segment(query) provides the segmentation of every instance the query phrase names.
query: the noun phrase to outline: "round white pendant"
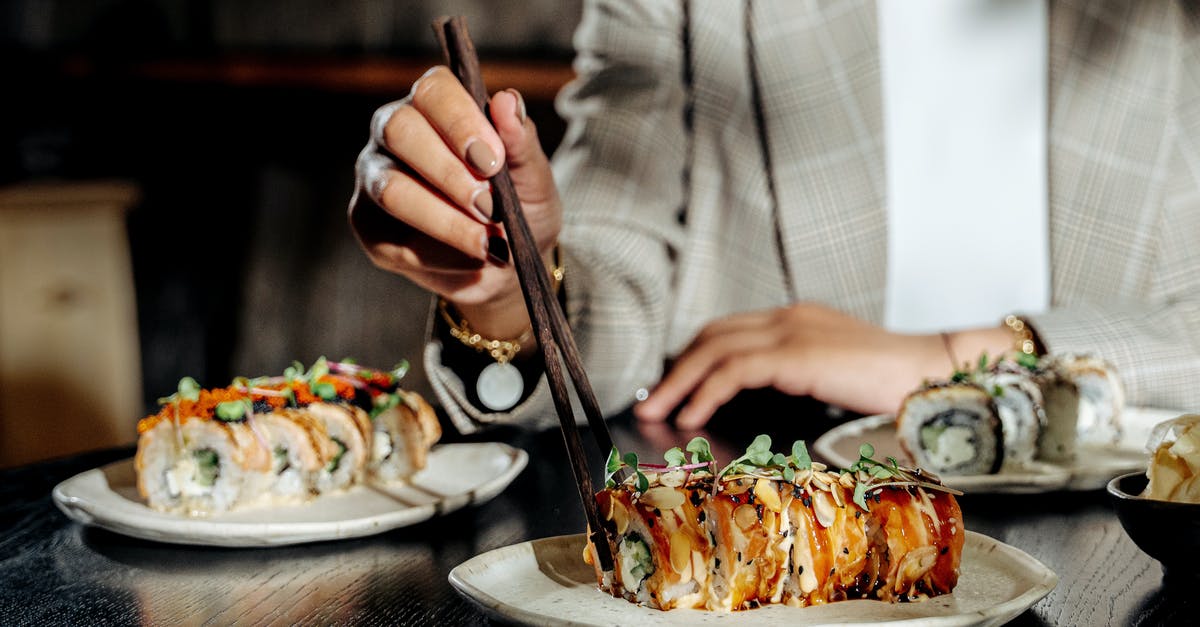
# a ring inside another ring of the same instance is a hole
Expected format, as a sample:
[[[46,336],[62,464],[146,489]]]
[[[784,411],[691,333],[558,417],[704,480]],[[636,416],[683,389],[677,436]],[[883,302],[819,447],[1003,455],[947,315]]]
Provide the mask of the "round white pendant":
[[[480,373],[477,380],[476,391],[481,403],[493,411],[503,411],[511,408],[520,400],[524,387],[522,374],[517,368],[509,363],[501,363],[497,362],[488,365]]]

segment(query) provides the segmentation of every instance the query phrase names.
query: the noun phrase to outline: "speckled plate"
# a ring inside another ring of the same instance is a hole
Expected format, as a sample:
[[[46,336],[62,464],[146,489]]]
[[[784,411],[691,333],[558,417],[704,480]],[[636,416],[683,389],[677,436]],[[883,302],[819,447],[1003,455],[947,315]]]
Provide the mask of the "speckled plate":
[[[1103,490],[1111,479],[1119,475],[1145,469],[1148,457],[1144,447],[1151,429],[1159,422],[1180,415],[1178,411],[1148,408],[1126,407],[1123,414],[1124,431],[1121,441],[1113,445],[1081,444],[1076,461],[1069,464],[1056,464],[1036,462],[1016,468],[1004,468],[1000,473],[988,475],[942,475],[943,481],[951,487],[972,493],[1036,493],[1058,491]],[[911,462],[899,445],[896,435],[894,417],[890,414],[871,416],[848,422],[831,429],[814,442],[813,451],[835,466],[846,467],[858,461],[860,444],[871,443],[876,451],[875,459],[892,456],[904,463]]]
[[[407,483],[361,485],[340,493],[324,495],[304,504],[269,507],[254,507],[205,518],[193,518],[150,510],[138,493],[132,458],[81,473],[57,485],[53,492],[54,502],[67,516],[79,522],[134,537],[170,543],[235,547],[274,546],[366,536],[417,523],[495,497],[518,475],[528,462],[527,452],[501,443],[465,443],[437,445],[431,452],[426,467]]]
[[[805,608],[774,606],[730,613],[689,610],[657,611],[609,596],[598,590],[592,568],[582,561],[583,534],[542,539],[501,548],[476,556],[453,569],[448,578],[454,587],[488,613],[505,620],[535,625],[674,625],[723,624],[853,625],[857,624],[950,627],[1003,624],[1030,607],[1056,587],[1058,576],[1026,553],[981,534],[967,531],[959,582],[954,593],[915,603],[891,603],[867,600],[846,601]]]

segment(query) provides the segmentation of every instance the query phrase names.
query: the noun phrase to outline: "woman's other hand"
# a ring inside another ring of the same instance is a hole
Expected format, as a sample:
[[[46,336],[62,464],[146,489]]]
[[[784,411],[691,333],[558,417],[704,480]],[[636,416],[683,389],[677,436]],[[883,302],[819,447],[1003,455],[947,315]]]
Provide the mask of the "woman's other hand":
[[[441,65],[426,72],[414,85],[409,96],[377,110],[371,124],[371,138],[356,162],[356,189],[349,208],[350,225],[369,258],[378,267],[408,277],[412,282],[453,302],[480,332],[496,337],[516,337],[529,325],[502,227],[492,221],[492,198],[488,179],[507,163],[526,217],[543,256],[549,258],[562,224],[561,205],[546,155],[542,151],[533,122],[527,118],[522,97],[514,90],[500,91],[489,100],[493,126],[453,74]]]
[[[672,369],[646,400],[635,407],[635,414],[642,420],[661,421],[682,404],[675,422],[679,428],[692,429],[705,425],[717,408],[743,390],[772,386],[785,393],[799,396],[806,395],[849,410],[869,414],[895,412],[905,395],[927,378],[947,376],[953,368],[940,335],[905,335],[893,333],[824,306],[804,303],[780,309],[739,314],[714,322],[705,327],[679,357]],[[983,349],[997,355],[1007,348],[1008,334],[1001,328],[957,332],[952,337],[956,354],[977,356]]]

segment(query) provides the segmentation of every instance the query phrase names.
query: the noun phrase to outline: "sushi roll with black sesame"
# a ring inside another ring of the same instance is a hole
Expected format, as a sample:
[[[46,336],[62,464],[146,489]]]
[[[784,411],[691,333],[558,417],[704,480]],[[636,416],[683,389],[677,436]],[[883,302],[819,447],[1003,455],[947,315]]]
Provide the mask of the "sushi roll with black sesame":
[[[1027,368],[1008,361],[1000,361],[977,377],[978,383],[992,395],[1004,436],[1004,466],[1018,466],[1031,462],[1036,454],[1038,440],[1047,423],[1042,389]]]
[[[909,394],[903,402],[897,416],[896,427],[899,443],[916,465],[940,474],[951,475],[972,475],[997,473],[1000,469],[1005,458],[1005,439],[998,410],[991,394],[980,385],[970,382],[950,382],[928,385]]]

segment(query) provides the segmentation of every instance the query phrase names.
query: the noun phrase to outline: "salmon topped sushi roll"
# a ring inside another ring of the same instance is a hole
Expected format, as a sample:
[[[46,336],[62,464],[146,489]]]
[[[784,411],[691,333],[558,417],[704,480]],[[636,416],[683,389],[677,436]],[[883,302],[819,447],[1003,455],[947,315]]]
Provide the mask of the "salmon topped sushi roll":
[[[745,455],[718,472],[706,443],[689,443],[693,463],[685,465],[677,448],[667,454],[668,465],[641,465],[634,456],[621,457],[614,448],[608,464],[609,475],[623,469],[631,473],[622,481],[611,480],[596,496],[606,542],[614,561],[611,574],[601,570],[595,546],[589,542],[583,557],[595,567],[598,585],[610,594],[657,609],[691,608],[735,612],[772,604],[807,606],[858,598],[908,602],[952,592],[957,582],[965,536],[955,493],[922,472],[872,460],[873,450],[864,445],[860,460],[848,470],[835,472],[810,459],[802,442],[794,443],[791,456],[770,452],[770,438],[758,436]]]

